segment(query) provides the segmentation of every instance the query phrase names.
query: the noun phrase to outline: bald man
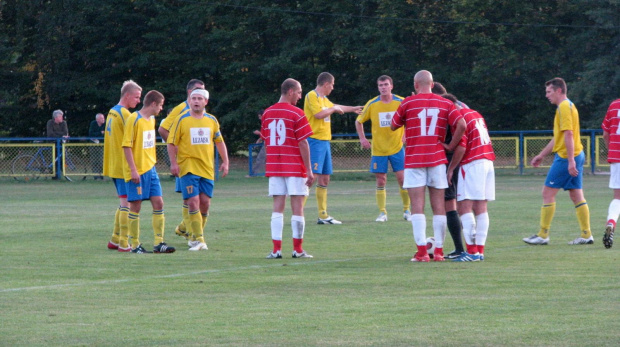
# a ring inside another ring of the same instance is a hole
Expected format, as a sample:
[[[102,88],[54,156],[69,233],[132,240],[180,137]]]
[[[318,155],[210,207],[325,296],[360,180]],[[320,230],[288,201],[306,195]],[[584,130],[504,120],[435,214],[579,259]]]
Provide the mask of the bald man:
[[[444,191],[448,186],[446,171],[447,160],[445,150],[453,151],[458,144],[466,128],[465,122],[460,112],[451,101],[432,93],[433,81],[432,75],[429,71],[421,70],[414,77],[414,87],[416,94],[408,97],[402,102],[392,119],[391,129],[394,130],[405,127],[406,147],[404,181],[403,188],[407,189],[412,204],[411,217],[414,238],[418,251],[410,261],[417,262],[429,262],[430,258],[426,245],[426,221],[424,213],[425,191],[428,187],[433,216],[433,227],[436,246],[434,254],[434,261],[443,261],[443,241],[445,237],[446,221],[444,198]],[[453,130],[453,137],[451,142],[444,147],[444,143],[448,126]]]

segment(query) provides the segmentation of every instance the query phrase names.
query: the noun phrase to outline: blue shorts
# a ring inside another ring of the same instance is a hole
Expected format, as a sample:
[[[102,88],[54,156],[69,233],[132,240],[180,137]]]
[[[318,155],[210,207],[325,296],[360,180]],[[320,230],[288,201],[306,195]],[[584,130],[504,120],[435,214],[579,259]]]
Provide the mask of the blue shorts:
[[[158,196],[162,196],[162,191],[161,187],[160,180],[155,167],[140,176],[140,184],[133,183],[133,181],[125,182],[127,189],[127,197],[128,201],[148,200],[152,197]]]
[[[182,191],[181,181],[179,177],[175,177],[175,192],[179,193],[183,192]]]
[[[405,152],[403,147],[401,150],[393,155],[385,156],[371,156],[370,170],[368,170],[372,173],[388,173],[388,161],[392,167],[392,171],[395,172],[404,170],[404,166]]]
[[[313,173],[318,174],[331,175],[333,171],[332,164],[332,160],[330,142],[325,140],[319,140],[311,138],[308,138],[308,142],[310,150],[312,171]]]
[[[585,155],[582,151],[579,155],[575,157],[576,167],[579,173],[576,177],[571,176],[568,171],[568,159],[562,158],[556,154],[553,162],[549,171],[545,182],[545,186],[558,189],[562,188],[565,190],[582,189],[583,166],[585,161]]]
[[[212,198],[214,185],[214,181],[189,173],[179,178],[182,189],[182,194],[184,201],[190,198],[198,195],[202,193],[206,194],[209,198]]]
[[[127,196],[127,192],[126,185],[124,179],[112,178],[112,181],[114,184],[119,198],[126,198]]]

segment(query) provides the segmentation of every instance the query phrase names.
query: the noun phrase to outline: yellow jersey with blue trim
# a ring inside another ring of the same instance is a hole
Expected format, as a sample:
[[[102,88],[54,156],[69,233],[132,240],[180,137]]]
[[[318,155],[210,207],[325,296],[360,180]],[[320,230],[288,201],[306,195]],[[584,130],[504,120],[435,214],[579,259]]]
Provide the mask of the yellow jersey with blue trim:
[[[214,116],[205,112],[201,118],[195,118],[188,112],[178,117],[171,127],[168,142],[177,146],[177,162],[179,166],[179,178],[189,173],[208,179],[214,180],[215,176],[215,143],[223,142],[223,138],[220,131],[219,121]]]
[[[185,113],[190,109],[189,105],[187,101],[185,101],[173,108],[173,109],[161,123],[160,126],[165,129],[169,131],[175,120],[180,116]]]
[[[316,90],[311,90],[306,96],[304,102],[304,112],[314,134],[309,137],[319,140],[331,140],[331,115],[328,116],[322,119],[315,118],[314,116],[323,110],[333,107],[335,105],[325,96],[320,96]]]
[[[554,127],[553,131],[554,135],[554,146],[552,151],[558,154],[562,158],[568,158],[564,137],[564,131],[573,131],[574,153],[575,157],[583,151],[583,146],[581,142],[580,132],[579,115],[575,106],[569,99],[565,99],[557,107],[554,120]]]
[[[109,112],[106,121],[104,136],[104,148],[103,171],[103,175],[113,178],[122,179],[124,178],[124,166],[126,162],[122,146],[123,139],[126,120],[131,116],[131,112],[126,107],[119,105],[115,105]]]
[[[155,117],[142,115],[138,112],[135,112],[127,119],[124,134],[122,145],[123,148],[131,148],[135,165],[139,175],[141,175],[153,168],[156,162],[156,144],[155,121]],[[127,163],[124,166],[124,178],[126,182],[131,181],[131,170]]]
[[[387,156],[392,155],[400,151],[403,146],[403,140],[404,128],[400,127],[396,131],[392,131],[390,127],[392,118],[404,98],[397,95],[393,95],[389,102],[383,102],[379,96],[368,101],[364,107],[362,112],[356,119],[360,124],[370,120],[371,122],[372,145],[371,150],[373,156]]]

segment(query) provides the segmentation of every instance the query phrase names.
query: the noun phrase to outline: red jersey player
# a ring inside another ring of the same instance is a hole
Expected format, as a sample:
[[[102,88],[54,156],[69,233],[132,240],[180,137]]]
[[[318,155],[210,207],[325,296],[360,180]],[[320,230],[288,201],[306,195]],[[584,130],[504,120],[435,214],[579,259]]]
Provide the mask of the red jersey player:
[[[461,112],[467,125],[465,134],[460,144],[464,150],[456,150],[448,168],[448,179],[450,180],[453,173],[453,169],[459,165],[457,190],[458,210],[463,226],[463,232],[468,250],[453,260],[459,262],[484,260],[484,250],[489,228],[489,219],[487,209],[487,202],[495,199],[495,180],[493,163],[495,156],[484,118],[477,111],[461,107]],[[458,99],[451,95],[444,95],[456,104]]]
[[[417,246],[417,252],[411,261],[418,262],[429,262],[429,257],[426,246],[426,220],[424,214],[425,189],[428,185],[431,205],[433,213],[433,227],[436,245],[434,261],[443,261],[443,241],[445,237],[446,219],[444,201],[444,189],[448,187],[446,168],[447,161],[443,144],[446,134],[446,130],[449,125],[454,130],[452,141],[445,147],[449,150],[454,150],[458,144],[466,128],[465,122],[456,106],[450,101],[432,93],[433,80],[430,71],[423,70],[416,73],[414,77],[414,86],[416,94],[409,97],[404,100],[393,117],[391,127],[394,130],[404,126],[406,142],[405,173],[403,188],[407,188],[412,204],[412,215],[410,220],[412,224],[414,239]]]
[[[611,103],[609,107],[602,125],[603,133],[603,137],[607,146],[608,152],[608,163],[610,163],[610,179],[609,188],[613,189],[614,193],[613,199],[609,205],[606,230],[603,239],[603,243],[606,248],[611,248],[613,244],[613,237],[617,220],[620,214],[620,125],[620,98]]]
[[[266,258],[271,259],[282,259],[281,248],[284,219],[283,213],[286,201],[286,195],[290,195],[292,212],[291,223],[294,249],[292,253],[292,258],[313,258],[302,249],[305,224],[303,209],[304,201],[314,180],[310,162],[310,152],[307,139],[313,132],[303,111],[295,106],[301,98],[302,89],[299,82],[289,78],[281,84],[281,96],[279,102],[266,109],[262,116],[261,136],[266,147],[266,167],[265,176],[269,178],[269,195],[273,197],[273,209],[271,221],[271,230],[273,246],[273,250]]]

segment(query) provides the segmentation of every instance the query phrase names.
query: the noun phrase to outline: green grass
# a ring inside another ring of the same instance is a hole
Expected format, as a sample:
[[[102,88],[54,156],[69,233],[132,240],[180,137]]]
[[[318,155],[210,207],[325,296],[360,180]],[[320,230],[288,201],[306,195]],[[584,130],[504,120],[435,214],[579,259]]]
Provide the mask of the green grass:
[[[464,345],[485,346],[616,346],[620,340],[618,317],[620,310],[620,244],[608,250],[600,242],[611,194],[607,186],[609,176],[586,176],[585,193],[589,204],[595,245],[570,246],[566,243],[580,234],[572,205],[565,191],[560,193],[549,246],[527,246],[520,239],[537,231],[541,202],[542,176],[500,176],[497,180],[497,201],[488,204],[491,224],[484,263],[409,263],[415,248],[410,225],[401,219],[400,199],[391,176],[388,188],[388,223],[375,223],[374,181],[332,181],[329,188],[329,213],[345,222],[339,226],[316,226],[316,204],[312,193],[305,212],[307,223],[304,247],[315,259],[290,259],[290,210],[286,211],[282,261],[263,259],[271,249],[270,230],[271,199],[266,196],[266,178],[242,178],[245,173],[237,172],[217,182],[206,232],[208,252],[188,253],[184,240],[173,234],[174,225],[180,220],[180,196],[173,192],[172,180],[163,179],[168,243],[179,248],[175,254],[123,254],[106,249],[117,199],[110,182],[91,181],[70,183],[47,180],[27,183],[0,180],[0,195],[4,204],[0,212],[0,345],[233,345],[460,346]],[[142,218],[142,241],[151,249],[150,205],[144,204]],[[446,251],[453,249],[448,235]]]

